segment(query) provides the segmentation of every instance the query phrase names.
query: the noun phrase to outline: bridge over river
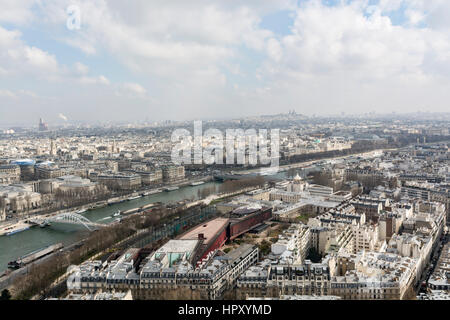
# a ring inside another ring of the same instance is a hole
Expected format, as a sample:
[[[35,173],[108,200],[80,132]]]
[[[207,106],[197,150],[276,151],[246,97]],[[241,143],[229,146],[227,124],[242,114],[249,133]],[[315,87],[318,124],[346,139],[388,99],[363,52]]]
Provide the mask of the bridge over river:
[[[29,221],[36,224],[43,226],[47,225],[51,223],[59,223],[79,225],[83,226],[90,231],[97,229],[101,227],[105,227],[107,225],[93,222],[81,215],[73,212],[69,213],[63,213],[51,216],[48,216],[44,218],[38,218],[30,219]]]

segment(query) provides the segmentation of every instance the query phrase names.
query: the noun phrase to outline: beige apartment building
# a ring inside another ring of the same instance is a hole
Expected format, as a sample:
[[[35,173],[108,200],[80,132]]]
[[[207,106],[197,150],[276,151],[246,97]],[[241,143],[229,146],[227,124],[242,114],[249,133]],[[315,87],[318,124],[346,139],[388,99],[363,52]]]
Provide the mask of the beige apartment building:
[[[97,182],[107,186],[111,190],[132,190],[137,189],[141,187],[142,181],[141,176],[137,174],[133,174],[117,173],[111,174],[105,173],[107,174],[101,174],[96,177]]]
[[[180,181],[184,179],[185,177],[185,170],[184,166],[164,166],[162,169],[162,173],[164,182],[169,183]]]

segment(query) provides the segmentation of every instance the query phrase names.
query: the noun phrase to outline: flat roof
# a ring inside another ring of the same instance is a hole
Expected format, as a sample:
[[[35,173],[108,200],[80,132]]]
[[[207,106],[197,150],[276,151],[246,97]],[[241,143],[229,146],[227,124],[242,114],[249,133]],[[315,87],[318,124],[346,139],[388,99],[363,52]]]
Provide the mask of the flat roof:
[[[157,253],[168,252],[192,252],[197,244],[197,240],[190,239],[188,240],[182,240],[184,241],[176,240],[170,240],[156,251]]]
[[[184,234],[180,236],[179,240],[188,240],[193,239],[197,240],[199,234],[203,234],[204,239],[205,237],[205,242],[209,242],[215,236],[227,225],[229,219],[225,218],[217,218],[210,221],[208,221],[188,231]]]
[[[255,246],[251,244],[243,244],[241,245],[227,254],[231,259],[233,261],[234,261],[241,257],[246,255],[253,250]]]

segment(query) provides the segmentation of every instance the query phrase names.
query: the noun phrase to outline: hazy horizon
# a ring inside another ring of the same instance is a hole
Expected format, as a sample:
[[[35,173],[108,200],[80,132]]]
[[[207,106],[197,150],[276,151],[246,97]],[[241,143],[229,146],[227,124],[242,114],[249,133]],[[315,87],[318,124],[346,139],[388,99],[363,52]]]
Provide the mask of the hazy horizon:
[[[77,126],[112,126],[117,126],[135,124],[137,125],[158,123],[163,124],[170,120],[176,125],[178,122],[189,123],[196,121],[231,121],[241,119],[251,119],[259,117],[273,117],[279,115],[288,115],[288,113],[273,113],[275,114],[254,115],[235,117],[227,117],[207,118],[197,117],[181,120],[166,119],[158,120],[151,119],[119,120],[109,120],[101,121],[100,119],[78,120],[63,120],[58,115],[49,119],[41,118],[37,119],[33,122],[26,121],[24,122],[16,122],[0,121],[0,128],[7,129],[18,127],[27,128],[37,128],[41,119],[50,126],[50,130],[58,128]],[[408,112],[400,113],[392,112],[390,113],[364,113],[317,115],[306,115],[297,113],[297,115],[305,116],[304,120],[313,119],[329,119],[333,118],[338,119],[375,119],[373,120],[390,118],[396,120],[421,120],[428,121],[433,120],[450,121],[450,112]]]
[[[440,0],[339,0],[327,1],[313,0],[209,1],[203,0],[175,1],[65,0],[0,0],[0,125],[14,124],[33,125],[42,117],[49,123],[61,125],[67,122],[105,123],[205,119],[228,119],[260,115],[286,113],[290,110],[309,116],[376,113],[447,112],[450,99],[450,21],[446,18],[450,12],[450,1]],[[79,9],[80,28],[70,28],[76,16],[71,5]]]

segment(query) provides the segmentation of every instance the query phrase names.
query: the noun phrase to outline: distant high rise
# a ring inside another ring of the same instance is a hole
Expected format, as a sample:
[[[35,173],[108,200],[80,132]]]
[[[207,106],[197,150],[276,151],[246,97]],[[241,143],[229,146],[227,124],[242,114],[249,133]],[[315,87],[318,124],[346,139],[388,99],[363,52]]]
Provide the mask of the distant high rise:
[[[54,156],[56,154],[55,150],[55,146],[54,141],[55,140],[51,139],[50,151],[50,155]]]
[[[48,131],[48,124],[42,121],[44,120],[41,118],[40,117],[39,126],[39,131]]]

